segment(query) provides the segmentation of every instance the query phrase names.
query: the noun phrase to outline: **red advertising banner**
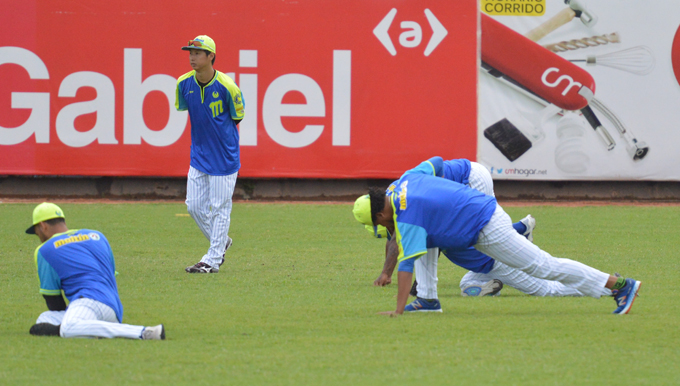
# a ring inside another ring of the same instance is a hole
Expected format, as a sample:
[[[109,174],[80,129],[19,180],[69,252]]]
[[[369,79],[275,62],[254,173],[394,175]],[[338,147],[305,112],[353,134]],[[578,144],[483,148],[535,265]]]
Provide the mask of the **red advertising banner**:
[[[179,48],[201,33],[211,36],[216,42],[216,69],[231,76],[243,91],[246,118],[240,123],[242,177],[360,178],[393,178],[430,156],[475,159],[477,150],[477,42],[478,16],[477,1],[424,1],[298,0],[204,1],[200,5],[174,1],[27,1],[4,1],[0,22],[0,174],[65,175],[185,176],[189,166],[190,126],[187,113],[174,110],[176,78],[191,70],[188,53]]]

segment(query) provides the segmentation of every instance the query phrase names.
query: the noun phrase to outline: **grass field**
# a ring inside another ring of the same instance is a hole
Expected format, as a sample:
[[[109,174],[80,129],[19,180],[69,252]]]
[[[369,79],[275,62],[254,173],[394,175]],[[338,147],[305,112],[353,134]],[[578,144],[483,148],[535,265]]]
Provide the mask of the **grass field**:
[[[533,298],[507,287],[499,298],[461,298],[457,283],[465,272],[442,258],[439,267],[439,291],[443,314],[412,314],[392,319],[375,313],[395,309],[396,282],[384,289],[371,286],[383,266],[384,242],[370,237],[352,217],[350,204],[278,204],[238,203],[234,205],[230,234],[235,242],[221,271],[215,275],[188,275],[183,268],[198,261],[208,244],[189,216],[183,204],[62,204],[69,227],[99,229],[109,238],[117,261],[119,291],[125,310],[125,323],[167,326],[167,341],[97,340],[30,337],[28,329],[45,307],[38,285],[32,256],[39,239],[23,234],[30,221],[33,204],[0,204],[0,385],[46,385],[171,384],[214,385],[372,385],[379,384],[470,385],[680,385],[680,309],[678,298],[680,207],[561,207],[539,206],[505,208],[515,221],[530,212],[538,221],[534,242],[555,256],[573,258],[607,272],[616,271],[643,281],[640,295],[629,315],[612,315],[615,305],[611,298]]]

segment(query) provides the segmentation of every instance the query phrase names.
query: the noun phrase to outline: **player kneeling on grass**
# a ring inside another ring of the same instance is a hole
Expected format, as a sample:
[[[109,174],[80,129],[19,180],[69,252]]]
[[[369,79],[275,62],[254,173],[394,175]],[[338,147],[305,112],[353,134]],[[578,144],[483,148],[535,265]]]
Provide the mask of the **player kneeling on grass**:
[[[119,298],[115,276],[115,263],[111,248],[103,234],[97,231],[85,229],[69,231],[66,225],[64,213],[57,205],[50,203],[42,203],[33,210],[33,225],[25,231],[29,234],[36,234],[42,243],[35,251],[35,257],[40,285],[40,292],[45,298],[49,311],[43,312],[29,331],[33,335],[49,335],[67,338],[80,337],[119,338],[161,340],[165,339],[164,325],[149,327],[122,324],[123,312],[122,305]],[[62,296],[62,290],[70,303],[67,307]]]
[[[636,280],[613,276],[572,260],[553,257],[516,232],[509,217],[497,203],[494,197],[483,194],[459,183],[434,176],[429,172],[416,168],[407,172],[387,189],[387,193],[374,189],[369,192],[370,216],[354,216],[366,225],[381,225],[396,236],[399,254],[397,310],[384,313],[393,315],[404,313],[412,281],[414,262],[426,253],[428,248],[439,248],[448,252],[464,253],[472,247],[482,253],[472,257],[468,264],[485,264],[480,260],[484,257],[493,259],[536,278],[557,281],[578,291],[584,295],[599,298],[606,288],[616,291],[614,298],[617,304],[614,314],[628,313],[638,292],[641,283]]]

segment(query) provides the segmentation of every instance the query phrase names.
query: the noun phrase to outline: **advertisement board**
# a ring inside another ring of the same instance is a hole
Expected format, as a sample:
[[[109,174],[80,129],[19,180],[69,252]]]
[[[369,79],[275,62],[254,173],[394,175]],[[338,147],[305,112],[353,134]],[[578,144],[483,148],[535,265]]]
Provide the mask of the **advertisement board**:
[[[680,41],[678,34],[680,3],[668,1],[652,2],[641,0],[620,1],[616,0],[576,1],[551,0],[528,2],[508,0],[502,4],[543,4],[542,14],[512,7],[496,7],[498,2],[483,0],[480,8],[481,14],[480,120],[478,160],[492,171],[493,179],[576,180],[680,180],[680,152],[676,146],[680,141],[680,130],[675,129],[680,118]]]
[[[216,41],[216,69],[231,76],[241,88],[245,102],[245,118],[239,125],[243,177],[358,178],[393,178],[424,159],[437,154],[448,158],[476,158],[477,147],[478,5],[477,1],[378,1],[343,0],[331,1],[296,0],[208,1],[197,4],[175,1],[28,1],[4,1],[0,19],[0,135],[0,175],[185,176],[189,166],[190,128],[187,113],[174,110],[176,79],[190,70],[188,53],[179,49],[199,34],[209,35]]]

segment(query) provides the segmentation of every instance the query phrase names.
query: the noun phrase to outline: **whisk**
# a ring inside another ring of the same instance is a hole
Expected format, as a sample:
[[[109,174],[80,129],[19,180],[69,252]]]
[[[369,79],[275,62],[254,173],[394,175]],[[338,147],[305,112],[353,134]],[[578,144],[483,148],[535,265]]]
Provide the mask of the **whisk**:
[[[601,65],[617,69],[639,75],[645,75],[650,73],[653,69],[655,65],[654,53],[646,46],[637,46],[631,48],[599,56],[588,56],[584,59],[570,60],[573,62],[584,62],[588,65]]]

